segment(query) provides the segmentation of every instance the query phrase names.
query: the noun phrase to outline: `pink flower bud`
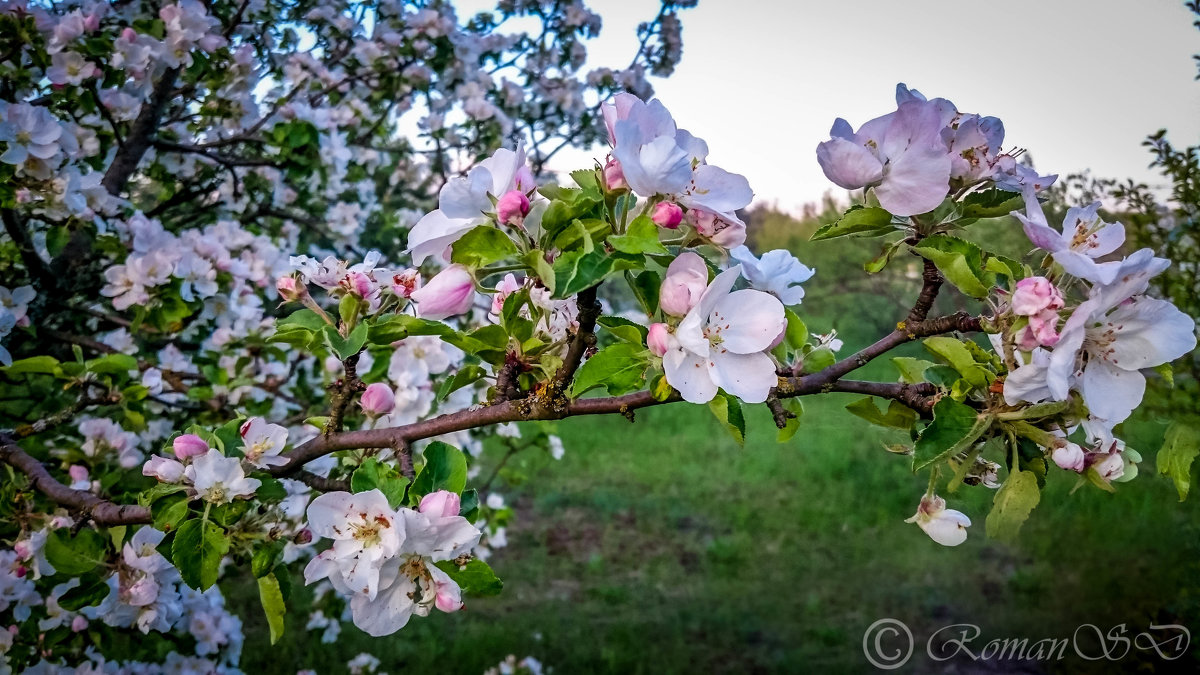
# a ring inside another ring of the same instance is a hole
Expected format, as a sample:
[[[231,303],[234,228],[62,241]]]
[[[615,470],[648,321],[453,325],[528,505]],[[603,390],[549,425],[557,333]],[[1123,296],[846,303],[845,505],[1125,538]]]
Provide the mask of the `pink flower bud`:
[[[1053,450],[1052,455],[1052,459],[1060,468],[1076,472],[1082,472],[1085,467],[1085,454],[1082,448],[1077,444],[1067,441],[1064,445]]]
[[[609,191],[618,191],[628,189],[628,184],[624,176],[622,167],[617,159],[610,159],[606,164],[604,168],[604,177],[606,185]]]
[[[444,490],[440,490],[424,496],[419,503],[418,511],[433,518],[441,518],[459,515],[461,504],[460,495]]]
[[[498,221],[502,224],[517,226],[522,224],[525,216],[529,213],[530,205],[528,197],[522,192],[518,190],[511,190],[500,197],[496,205]]]
[[[454,264],[444,269],[418,290],[412,293],[411,298],[418,303],[418,313],[422,318],[438,320],[470,311],[474,301],[474,280],[469,270],[464,265]]]
[[[1119,450],[1107,453],[1093,453],[1089,456],[1088,460],[1103,479],[1110,481],[1119,479],[1124,475],[1125,469],[1125,462]]]
[[[84,17],[84,29],[88,32],[94,32],[99,29],[100,21],[100,15],[97,13],[92,13]]]
[[[89,622],[87,618],[81,615],[76,615],[73,619],[71,625],[71,630],[77,633],[87,629]]]
[[[78,483],[87,482],[89,479],[89,472],[86,466],[80,465],[71,465],[68,469],[68,474],[73,482]]]
[[[1037,276],[1023,279],[1018,282],[1012,295],[1011,306],[1014,313],[1023,316],[1032,316],[1048,309],[1053,310],[1061,309],[1064,305],[1063,295],[1046,277]]]
[[[683,213],[681,207],[672,202],[660,202],[655,207],[651,216],[652,221],[660,227],[668,229],[677,229],[683,218]]]
[[[388,385],[381,383],[374,383],[367,386],[360,399],[360,404],[365,414],[372,418],[390,413],[395,408],[395,396],[393,391]]]
[[[134,42],[138,39],[138,34],[133,28],[127,27],[121,32],[121,38],[127,42]]]
[[[649,349],[655,356],[661,357],[670,349],[670,333],[667,325],[663,323],[654,323],[649,328],[647,338],[647,345]]]
[[[704,261],[698,254],[689,251],[683,253],[669,265],[660,290],[660,306],[666,314],[680,317],[685,316],[698,301],[708,285],[708,270]]]
[[[196,435],[192,434],[184,434],[174,439],[173,444],[174,451],[176,455],[181,461],[191,457],[205,454],[209,451],[209,446],[203,439]]]
[[[276,287],[281,299],[286,302],[295,301],[299,299],[302,295],[300,285],[294,277],[290,276],[279,277],[276,283]]]
[[[1028,317],[1028,324],[1021,329],[1015,337],[1017,346],[1024,351],[1030,351],[1036,347],[1051,347],[1058,343],[1061,337],[1057,331],[1059,316],[1056,310],[1048,308]]]
[[[25,560],[30,558],[33,554],[33,548],[31,543],[27,540],[19,540],[12,546],[19,559]]]
[[[448,583],[438,583],[435,602],[435,606],[441,611],[451,613],[459,610],[464,606],[461,600],[461,591],[457,585],[453,581]]]
[[[413,292],[419,288],[420,282],[420,278],[418,270],[410,268],[393,275],[392,280],[392,291],[397,297],[404,298],[410,297]]]

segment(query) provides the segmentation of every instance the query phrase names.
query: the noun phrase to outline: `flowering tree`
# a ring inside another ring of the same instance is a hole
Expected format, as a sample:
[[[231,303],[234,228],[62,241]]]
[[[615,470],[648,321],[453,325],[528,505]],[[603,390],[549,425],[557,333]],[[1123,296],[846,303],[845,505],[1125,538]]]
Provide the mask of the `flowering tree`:
[[[871,422],[911,432],[912,445],[897,448],[929,482],[911,521],[945,546],[962,543],[972,521],[941,498],[965,484],[997,488],[988,535],[1011,538],[1037,503],[1046,473],[1058,467],[1103,490],[1135,476],[1140,455],[1112,435],[1142,399],[1145,374],[1195,348],[1193,319],[1144,292],[1169,263],[1146,248],[1122,258],[1123,227],[1099,220],[1095,205],[1072,209],[1062,223],[1047,221],[1037,194],[1053,183],[1002,150],[1003,124],[899,85],[896,110],[854,129],[841,119],[816,154],[830,181],[868,196],[815,236],[881,238],[885,244],[870,273],[909,253],[923,259],[924,277],[910,312],[875,343],[839,360],[836,336],[809,334],[799,309],[813,271],[782,249],[754,256],[738,214],[754,196],[745,178],[707,163],[708,148],[648,94],[645,73],[668,74],[680,52],[676,1],[639,29],[642,48],[629,68],[580,70],[600,20],[577,2],[509,2],[463,23],[443,3],[212,3],[185,1],[155,9],[138,3],[3,8],[0,128],[5,275],[2,300],[3,530],[0,637],[10,668],[87,663],[130,669],[160,659],[181,670],[230,670],[238,663],[240,624],[225,608],[216,582],[236,566],[254,576],[274,638],[282,631],[295,571],[319,590],[308,624],[335,638],[342,609],[367,634],[392,635],[415,616],[459,610],[466,596],[497,593],[502,585],[484,559],[502,542],[507,510],[473,460],[489,432],[513,450],[534,446],[561,457],[561,443],[542,422],[683,402],[706,405],[739,441],[747,434],[743,405],[766,405],[784,441],[799,431],[799,397],[834,392],[862,394],[847,410]],[[1036,249],[1023,261],[998,256],[955,235],[966,228],[986,229],[1013,211]],[[542,175],[545,162],[561,148],[608,139],[606,161],[571,173],[568,186]],[[894,357],[894,381],[852,380],[851,372],[917,339],[931,358]],[[1158,462],[1186,493],[1193,446],[1176,442]],[[946,286],[979,301],[980,313],[928,316]],[[507,28],[509,20],[537,23],[532,33]],[[132,629],[153,639],[117,640]]]

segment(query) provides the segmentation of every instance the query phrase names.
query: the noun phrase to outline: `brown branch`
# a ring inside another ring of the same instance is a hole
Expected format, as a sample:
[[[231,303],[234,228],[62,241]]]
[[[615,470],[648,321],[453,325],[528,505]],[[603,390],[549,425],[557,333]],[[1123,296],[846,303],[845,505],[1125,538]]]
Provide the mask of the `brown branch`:
[[[552,386],[556,392],[561,394],[570,385],[574,375],[588,350],[594,347],[596,343],[595,328],[602,309],[597,299],[597,285],[580,292],[577,297],[578,314],[577,321],[579,325],[571,342],[562,366],[554,378]]]
[[[924,258],[923,269],[923,285],[918,298],[905,321],[911,323],[925,320],[938,294],[943,282],[943,278],[933,262]]]
[[[56,480],[41,462],[21,449],[9,435],[0,435],[0,460],[12,466],[30,478],[33,487],[57,503],[80,512],[98,525],[109,526],[128,524],[151,523],[152,519],[149,509],[135,505],[119,505],[103,499],[87,491],[73,489]]]
[[[634,410],[683,400],[677,392],[659,401],[648,390],[620,396],[563,401],[561,396],[533,397],[465,410],[393,428],[326,433],[296,447],[287,455],[288,463],[271,469],[271,473],[278,476],[295,475],[307,462],[340,450],[396,447],[402,473],[411,479],[414,474],[409,444],[416,441],[459,431],[508,422],[528,420],[552,420],[584,415],[615,414],[629,415]],[[957,314],[916,322],[902,322],[895,331],[849,357],[813,374],[780,378],[771,395],[776,399],[838,392],[871,395],[900,401],[927,417],[931,414],[936,387],[930,383],[910,384],[842,380],[843,376],[898,345],[922,337],[953,332],[975,332],[980,330],[981,317]],[[72,490],[53,479],[41,464],[6,438],[0,458],[30,477],[37,488],[59,503],[85,510],[99,524],[149,522],[149,512],[141,507],[112,504],[87,492]],[[340,390],[350,392],[345,382],[354,377],[354,363],[349,359],[347,373]],[[349,400],[348,396],[339,404],[343,411]],[[581,329],[585,324],[584,312],[581,308]],[[589,321],[594,330],[594,318]]]
[[[132,124],[124,145],[119,149],[102,180],[102,184],[111,195],[118,196],[153,142],[153,136],[158,127],[160,118],[174,88],[176,78],[180,72],[178,68],[172,68],[165,71],[155,86],[150,97],[143,106],[138,116]]]

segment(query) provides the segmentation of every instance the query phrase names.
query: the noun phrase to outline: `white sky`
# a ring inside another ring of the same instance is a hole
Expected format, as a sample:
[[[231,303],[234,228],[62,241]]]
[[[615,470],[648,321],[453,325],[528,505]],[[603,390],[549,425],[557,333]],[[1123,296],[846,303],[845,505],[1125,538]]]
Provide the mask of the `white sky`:
[[[791,211],[833,189],[815,161],[815,145],[826,139],[834,117],[845,117],[853,126],[894,109],[894,86],[902,81],[930,96],[946,97],[964,111],[1000,117],[1006,126],[1005,146],[1027,147],[1040,170],[1064,174],[1090,167],[1097,176],[1134,178],[1156,184],[1162,181],[1146,168],[1151,156],[1140,144],[1145,136],[1165,126],[1178,146],[1200,142],[1200,86],[1191,54],[1200,53],[1200,34],[1180,0],[1008,0],[1001,2],[926,0],[701,0],[698,7],[682,12],[684,57],[672,78],[654,82],[658,94],[681,126],[708,141],[711,162],[748,177],[758,199]],[[605,18],[601,37],[590,42],[590,64],[625,65],[636,49],[635,24],[654,16],[655,0],[593,0],[588,4]],[[560,152],[551,168],[570,169],[584,167],[604,150]]]

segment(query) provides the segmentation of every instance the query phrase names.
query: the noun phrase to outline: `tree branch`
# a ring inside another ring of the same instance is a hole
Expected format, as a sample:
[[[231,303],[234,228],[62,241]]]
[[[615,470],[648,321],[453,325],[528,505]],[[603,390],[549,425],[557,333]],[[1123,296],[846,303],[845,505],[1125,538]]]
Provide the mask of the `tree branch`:
[[[571,342],[562,366],[556,375],[553,384],[555,391],[561,394],[570,384],[574,375],[588,350],[594,347],[596,343],[595,330],[597,321],[603,309],[597,299],[597,285],[580,292],[577,297],[578,317],[578,328]]]
[[[42,463],[21,449],[8,434],[0,434],[0,460],[9,464],[30,478],[33,487],[57,503],[82,513],[99,525],[106,526],[128,524],[151,523],[152,519],[149,509],[135,505],[119,505],[103,499],[87,491],[73,489],[56,480]]]

